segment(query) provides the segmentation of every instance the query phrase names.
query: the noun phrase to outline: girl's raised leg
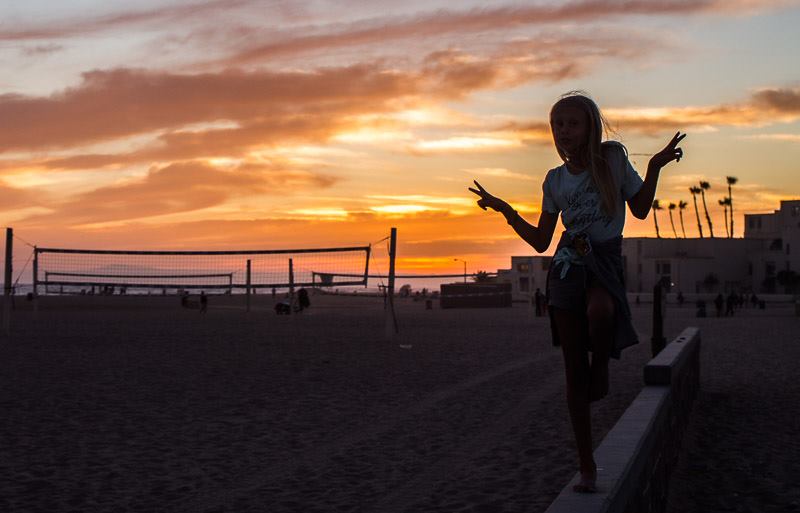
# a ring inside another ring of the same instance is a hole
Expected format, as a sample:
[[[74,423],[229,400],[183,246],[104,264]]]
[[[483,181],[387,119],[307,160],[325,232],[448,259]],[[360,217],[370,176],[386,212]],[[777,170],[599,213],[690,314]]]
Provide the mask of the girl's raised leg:
[[[582,315],[564,309],[554,308],[554,319],[563,351],[566,375],[566,391],[568,407],[578,452],[581,481],[573,490],[580,492],[595,492],[596,474],[596,465],[593,458],[590,413],[590,369],[586,339],[585,321]]]

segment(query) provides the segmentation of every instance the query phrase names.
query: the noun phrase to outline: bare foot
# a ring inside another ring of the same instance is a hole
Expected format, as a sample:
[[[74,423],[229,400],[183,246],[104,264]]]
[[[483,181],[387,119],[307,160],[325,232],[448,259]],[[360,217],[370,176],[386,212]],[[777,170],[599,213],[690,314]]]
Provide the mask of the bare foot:
[[[593,358],[590,373],[590,389],[589,398],[590,402],[595,402],[605,397],[609,391],[609,379],[608,360],[600,361]]]
[[[596,468],[589,471],[581,471],[579,483],[573,486],[573,491],[577,493],[594,493],[597,491],[596,484],[597,473]]]

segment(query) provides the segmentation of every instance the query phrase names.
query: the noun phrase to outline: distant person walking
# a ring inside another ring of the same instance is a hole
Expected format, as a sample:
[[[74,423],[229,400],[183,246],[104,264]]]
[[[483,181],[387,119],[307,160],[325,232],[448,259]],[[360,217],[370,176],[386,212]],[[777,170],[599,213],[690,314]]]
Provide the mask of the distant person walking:
[[[726,298],[726,307],[725,316],[734,316],[734,308],[737,301],[736,296],[734,292],[730,292]]]
[[[535,315],[538,317],[544,315],[544,306],[545,300],[544,296],[538,287],[535,292],[534,298],[535,304]]]
[[[201,291],[199,302],[200,303],[199,310],[201,314],[205,314],[207,311],[208,298],[205,293],[204,291]]]
[[[665,148],[651,157],[644,182],[631,165],[625,147],[617,142],[601,140],[608,126],[594,101],[581,92],[571,92],[563,96],[550,110],[550,126],[557,152],[564,164],[549,171],[544,180],[541,212],[537,226],[523,219],[515,209],[505,201],[490,194],[476,181],[470,191],[479,196],[478,207],[500,212],[518,235],[541,254],[550,246],[559,214],[565,228],[550,266],[547,283],[547,297],[554,345],[561,345],[565,364],[568,407],[576,440],[579,463],[580,481],[573,489],[577,492],[596,492],[597,465],[593,458],[590,413],[590,403],[607,396],[609,385],[609,357],[619,358],[621,350],[638,342],[622,280],[623,275],[621,249],[626,203],[635,217],[645,220],[652,206],[660,171],[667,164],[682,157],[684,152],[677,145],[686,136],[677,132]]]
[[[714,301],[717,313],[717,317],[721,317],[723,313],[724,299],[722,293],[718,293]]]

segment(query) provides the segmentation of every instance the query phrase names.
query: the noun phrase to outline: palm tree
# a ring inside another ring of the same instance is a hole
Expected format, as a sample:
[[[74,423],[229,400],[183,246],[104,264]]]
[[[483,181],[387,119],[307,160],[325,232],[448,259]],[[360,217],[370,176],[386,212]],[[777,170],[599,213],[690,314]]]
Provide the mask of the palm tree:
[[[682,211],[688,206],[688,203],[682,200],[680,200],[678,205],[679,211],[679,216],[682,229],[683,238],[686,238],[684,223]]]
[[[736,184],[738,180],[736,177],[731,176],[727,176],[726,178],[728,186],[728,205],[730,209],[730,237],[734,237],[734,218],[733,213],[732,190],[732,185]]]
[[[699,233],[699,237],[703,239],[703,234],[702,225],[700,220],[698,207],[696,197],[701,191],[700,187],[695,186],[689,188],[690,191],[693,197],[694,205],[695,210],[697,219]]]
[[[709,226],[710,238],[714,239],[713,228],[712,223],[709,215],[705,198],[705,191],[710,189],[710,183],[706,181],[700,181],[699,183],[701,191],[700,190],[703,203],[706,218],[708,226]]]
[[[660,235],[659,228],[657,220],[657,211],[662,209],[662,208],[659,203],[659,199],[654,199],[652,205],[655,225],[657,238],[661,238]]]
[[[719,205],[724,207],[724,214],[726,233],[726,237],[730,237],[729,233],[728,222],[728,205],[729,200],[726,196],[725,198],[718,200]]]
[[[673,203],[670,203],[668,207],[669,214],[671,225],[673,230],[674,236],[677,240],[677,233],[675,229],[674,221],[673,216],[673,212],[677,205]]]

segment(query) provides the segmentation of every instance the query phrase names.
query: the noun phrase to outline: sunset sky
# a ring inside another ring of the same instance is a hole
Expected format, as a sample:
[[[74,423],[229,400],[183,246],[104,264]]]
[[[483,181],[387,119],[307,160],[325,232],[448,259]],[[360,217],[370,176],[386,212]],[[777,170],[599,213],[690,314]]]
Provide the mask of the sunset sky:
[[[678,129],[687,132],[684,160],[665,168],[656,196],[662,204],[690,202],[684,216],[687,236],[698,235],[689,187],[704,179],[712,183],[707,198],[716,236],[725,231],[720,199],[728,193],[724,176],[735,175],[736,236],[743,235],[742,213],[777,210],[779,200],[800,197],[800,0],[613,0],[500,2],[305,0],[141,0],[125,3],[90,0],[3,0],[0,9],[0,217],[22,239],[41,246],[128,249],[258,249],[361,245],[384,238],[393,225],[399,229],[398,268],[401,272],[462,272],[464,259],[470,272],[508,267],[511,255],[532,254],[498,214],[479,210],[467,188],[473,179],[514,205],[529,220],[536,221],[541,203],[541,183],[547,170],[560,164],[549,133],[548,110],[561,93],[582,88],[598,101],[642,176],[650,154],[660,149]],[[625,236],[655,236],[652,215],[643,222],[628,215]],[[666,209],[658,213],[662,236],[673,236]],[[18,259],[30,250],[18,247]]]

